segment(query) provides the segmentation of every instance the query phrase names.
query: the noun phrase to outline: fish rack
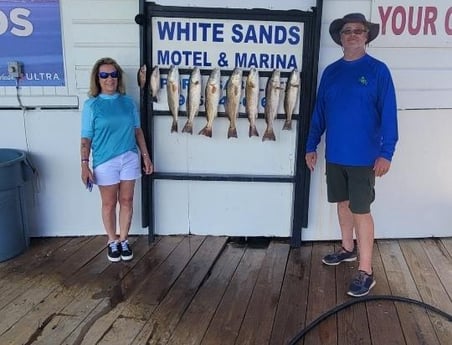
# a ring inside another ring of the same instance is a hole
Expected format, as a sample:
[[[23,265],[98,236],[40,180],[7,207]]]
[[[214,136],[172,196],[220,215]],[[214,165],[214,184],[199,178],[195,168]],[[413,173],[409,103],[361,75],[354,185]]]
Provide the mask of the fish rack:
[[[152,39],[151,21],[153,16],[163,17],[226,18],[246,18],[266,20],[270,18],[291,21],[300,21],[304,23],[305,32],[301,74],[303,86],[299,98],[299,112],[292,117],[296,122],[296,140],[294,150],[296,158],[294,175],[224,173],[163,171],[156,170],[151,176],[143,176],[142,183],[142,227],[148,227],[149,242],[154,241],[155,231],[155,206],[154,184],[156,180],[189,181],[232,182],[252,183],[256,182],[269,183],[289,183],[293,185],[291,245],[297,247],[301,245],[301,229],[307,227],[308,219],[310,174],[304,161],[305,144],[314,103],[317,85],[318,56],[320,41],[320,34],[322,1],[318,0],[317,5],[307,12],[297,10],[285,11],[258,9],[249,10],[241,9],[194,8],[165,6],[140,1],[140,14],[136,18],[136,22],[140,25],[141,47],[141,64],[145,63],[149,66],[154,66],[152,59]],[[154,109],[154,105],[150,98],[147,88],[141,91],[140,102],[142,118],[142,126],[145,130],[145,136],[152,153],[156,149],[154,140],[155,134],[154,122],[157,117],[172,116],[168,110]],[[192,68],[179,68],[180,75],[189,75]],[[221,76],[228,76],[232,73],[232,69],[221,69]],[[267,77],[271,76],[271,71],[259,71],[260,77]],[[208,75],[212,70],[204,68],[200,70],[203,76]],[[218,118],[227,117],[225,111],[218,111]],[[247,118],[246,112],[239,112],[238,118]],[[287,78],[290,72],[283,71],[280,76]],[[183,118],[187,117],[186,111],[180,111],[179,115]],[[161,74],[166,74],[170,68],[161,68]],[[198,117],[205,117],[205,112],[200,110]],[[259,112],[258,119],[264,119],[264,113]],[[278,114],[277,119],[283,119],[285,114]],[[243,70],[243,77],[247,76],[248,70]]]

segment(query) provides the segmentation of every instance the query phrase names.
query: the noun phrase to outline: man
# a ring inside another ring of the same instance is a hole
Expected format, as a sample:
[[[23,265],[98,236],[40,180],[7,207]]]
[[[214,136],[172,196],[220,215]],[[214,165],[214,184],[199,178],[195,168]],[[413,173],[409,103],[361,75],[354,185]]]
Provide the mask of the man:
[[[326,157],[326,174],[328,201],[336,203],[343,247],[337,252],[326,255],[322,260],[325,265],[337,265],[342,262],[356,260],[359,253],[359,264],[358,271],[349,286],[348,294],[354,297],[366,296],[376,283],[372,270],[372,256],[374,237],[374,225],[370,207],[375,198],[375,176],[381,177],[389,171],[398,136],[397,115],[395,91],[390,72],[386,65],[366,53],[366,45],[376,38],[379,32],[379,25],[367,21],[364,15],[359,13],[352,13],[333,21],[329,29],[332,40],[343,48],[343,57],[327,67],[322,76],[309,132],[305,159],[309,169],[313,172],[317,159],[316,149],[325,131]],[[356,235],[358,249],[354,245],[354,231]]]

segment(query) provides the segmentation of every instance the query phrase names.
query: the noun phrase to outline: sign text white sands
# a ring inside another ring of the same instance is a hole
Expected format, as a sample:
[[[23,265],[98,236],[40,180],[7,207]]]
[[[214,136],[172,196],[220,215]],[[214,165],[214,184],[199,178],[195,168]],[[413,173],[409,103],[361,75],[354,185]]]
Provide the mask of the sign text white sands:
[[[303,45],[303,23],[291,22],[235,20],[213,19],[201,19],[154,17],[152,21],[152,54],[153,64],[164,66],[175,65],[188,68],[195,66],[202,68],[208,68],[219,67],[224,70],[231,70],[236,67],[247,69],[254,67],[260,70],[269,70],[278,69],[282,71],[289,71],[295,68],[301,69]]]

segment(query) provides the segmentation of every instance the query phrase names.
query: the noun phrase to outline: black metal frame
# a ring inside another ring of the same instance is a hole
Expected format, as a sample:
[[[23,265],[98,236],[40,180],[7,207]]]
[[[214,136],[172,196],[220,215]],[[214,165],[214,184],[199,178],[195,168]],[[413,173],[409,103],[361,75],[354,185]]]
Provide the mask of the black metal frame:
[[[169,17],[226,19],[266,20],[270,17],[279,21],[304,22],[304,36],[302,58],[302,69],[301,73],[302,89],[300,100],[299,112],[302,116],[294,115],[294,119],[298,119],[297,124],[298,134],[297,138],[295,176],[273,176],[225,174],[196,174],[168,173],[156,172],[149,176],[145,174],[142,178],[142,227],[148,227],[149,242],[154,242],[154,203],[153,182],[158,179],[173,180],[215,181],[256,182],[273,182],[294,183],[293,211],[291,245],[298,248],[301,244],[301,231],[303,227],[307,227],[308,219],[310,172],[306,166],[304,156],[306,139],[308,131],[317,88],[318,57],[319,53],[322,0],[317,0],[316,5],[311,12],[296,10],[283,11],[279,10],[255,9],[239,9],[161,6],[154,3],[140,0],[140,12],[135,18],[136,23],[140,25],[140,65],[145,63],[149,66],[153,66],[149,52],[150,47],[152,47],[151,20],[152,16]],[[153,116],[169,115],[168,112],[153,111],[153,105],[149,98],[148,84],[141,91],[140,99],[141,121],[147,144],[150,149],[151,160],[153,151]],[[262,76],[268,75],[272,72],[262,72]],[[281,77],[289,74],[282,72]],[[241,114],[240,117],[246,117],[246,114]],[[223,113],[217,116],[225,116]]]

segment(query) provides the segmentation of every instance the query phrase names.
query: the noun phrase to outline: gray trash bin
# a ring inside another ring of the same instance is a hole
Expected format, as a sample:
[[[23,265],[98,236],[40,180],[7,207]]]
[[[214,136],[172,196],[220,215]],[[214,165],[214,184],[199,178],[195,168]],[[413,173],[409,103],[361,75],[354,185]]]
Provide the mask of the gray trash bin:
[[[0,148],[0,246],[0,262],[14,257],[25,251],[29,244],[28,225],[25,189],[25,185],[26,181],[30,180],[33,174],[33,170],[27,159],[25,151],[5,148]]]

